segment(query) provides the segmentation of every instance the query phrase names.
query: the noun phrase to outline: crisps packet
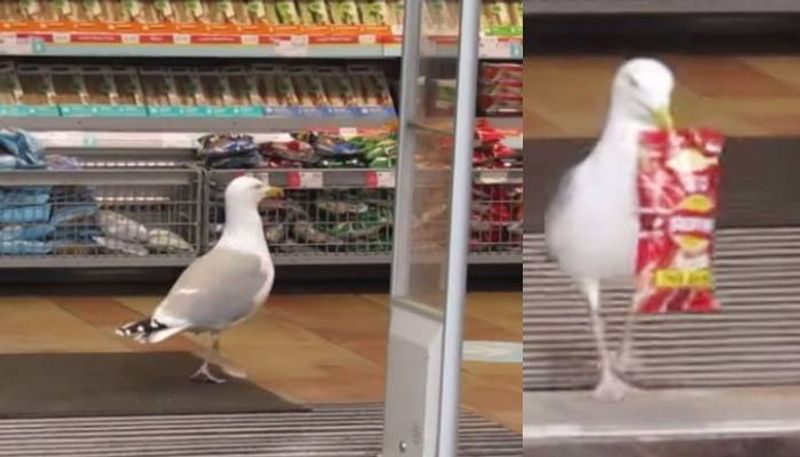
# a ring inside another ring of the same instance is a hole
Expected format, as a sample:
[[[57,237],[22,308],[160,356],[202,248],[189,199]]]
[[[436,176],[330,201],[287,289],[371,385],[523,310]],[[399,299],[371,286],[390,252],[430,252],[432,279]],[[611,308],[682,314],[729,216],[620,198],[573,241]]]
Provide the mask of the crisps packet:
[[[640,215],[640,228],[636,264],[637,287],[634,297],[634,307],[639,313],[706,312],[716,310],[720,306],[714,295],[714,282],[711,268],[715,219],[718,209],[719,159],[724,143],[723,137],[715,131],[700,129],[647,132],[641,136],[637,180]]]

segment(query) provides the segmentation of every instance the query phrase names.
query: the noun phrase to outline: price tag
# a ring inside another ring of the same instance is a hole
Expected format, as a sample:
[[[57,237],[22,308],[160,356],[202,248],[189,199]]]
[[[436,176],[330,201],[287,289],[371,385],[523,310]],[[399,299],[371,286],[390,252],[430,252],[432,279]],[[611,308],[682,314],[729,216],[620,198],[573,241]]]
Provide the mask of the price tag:
[[[94,134],[87,132],[83,134],[83,146],[88,147],[95,147],[97,144],[97,138]]]
[[[122,44],[129,45],[138,45],[140,42],[140,35],[138,34],[122,34],[121,36],[121,40]]]
[[[187,45],[191,44],[191,36],[187,34],[174,34],[173,36],[173,40],[174,44],[179,45]]]
[[[521,42],[509,42],[510,49],[509,53],[511,58],[519,59],[523,58],[524,51],[523,46]]]
[[[193,149],[197,147],[197,139],[191,134],[162,134],[160,137],[158,142],[163,149]]]
[[[31,38],[20,38],[15,35],[17,34],[10,33],[8,34],[0,34],[0,55],[10,55],[33,54],[33,42]]]
[[[498,57],[500,42],[497,37],[489,36],[485,36],[480,39],[479,46],[479,55],[482,57]]]
[[[54,44],[69,44],[71,41],[71,36],[69,33],[57,32],[52,35]]]
[[[369,188],[395,188],[395,173],[391,171],[368,171],[366,174],[366,186]]]
[[[312,172],[299,172],[300,182],[300,188],[323,188],[323,173],[318,171],[314,171]]]
[[[77,147],[82,145],[81,141],[77,141],[81,136],[69,132],[51,131],[49,132],[34,133],[34,137],[45,147]]]
[[[368,34],[364,35],[360,35],[359,38],[359,43],[365,45],[369,45],[376,44],[377,42],[377,36],[373,34]]]
[[[507,171],[499,171],[494,170],[490,171],[481,171],[479,175],[478,181],[483,184],[503,184],[509,182],[509,175]]]
[[[269,177],[269,173],[257,173],[254,177],[259,180],[265,185],[270,185]]]
[[[299,57],[308,55],[309,39],[308,35],[294,35],[287,39],[281,39],[276,42],[275,47],[275,53],[280,56],[289,57]]]
[[[343,139],[348,140],[358,136],[358,129],[353,127],[343,127],[339,129],[339,134]]]
[[[258,45],[259,43],[259,37],[256,35],[242,35],[241,38],[241,43],[244,45]]]

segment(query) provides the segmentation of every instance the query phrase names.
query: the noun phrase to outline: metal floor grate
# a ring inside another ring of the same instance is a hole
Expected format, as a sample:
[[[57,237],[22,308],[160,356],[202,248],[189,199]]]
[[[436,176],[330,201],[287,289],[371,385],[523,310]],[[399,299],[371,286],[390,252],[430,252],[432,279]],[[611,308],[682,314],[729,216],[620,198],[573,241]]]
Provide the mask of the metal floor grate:
[[[703,315],[638,316],[634,334],[634,352],[640,363],[628,376],[638,384],[654,387],[684,387],[764,385],[800,382],[800,277],[800,228],[761,228],[757,229],[726,229],[718,232],[715,265],[717,291],[723,307],[723,312]],[[590,331],[586,306],[569,279],[560,273],[554,264],[546,259],[542,235],[524,235],[524,385],[526,390],[591,388],[596,380],[596,353]],[[619,339],[624,315],[630,302],[630,290],[624,287],[609,287],[602,292],[609,337],[613,348]]]
[[[26,457],[31,456],[133,457],[157,456],[162,457],[231,457],[235,456],[292,457],[375,457],[380,452],[383,412],[382,405],[351,405],[347,406],[321,406],[308,413],[158,416],[0,420],[0,456]],[[459,457],[485,457],[522,456],[522,437],[467,412],[462,418]]]

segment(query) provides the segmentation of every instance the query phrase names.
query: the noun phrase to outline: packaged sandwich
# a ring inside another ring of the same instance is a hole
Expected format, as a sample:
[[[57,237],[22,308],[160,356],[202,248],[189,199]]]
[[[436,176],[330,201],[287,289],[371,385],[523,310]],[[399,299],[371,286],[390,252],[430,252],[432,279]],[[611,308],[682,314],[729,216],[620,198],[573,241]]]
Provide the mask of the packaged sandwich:
[[[146,116],[147,112],[145,104],[144,95],[136,68],[123,66],[113,66],[108,69],[111,74],[112,82],[115,95],[111,97],[112,104],[119,115],[128,116]]]
[[[24,115],[19,106],[23,101],[23,92],[22,87],[16,73],[16,70],[12,62],[2,62],[0,65],[0,115],[9,116]]]
[[[351,78],[351,83],[354,91],[356,102],[362,115],[376,115],[395,116],[394,104],[391,95],[386,78],[381,68],[373,65],[349,65],[347,71]]]
[[[269,15],[270,6],[274,5],[274,10],[276,13],[277,22],[282,25],[301,25],[302,21],[296,4],[294,0],[265,0],[265,4],[267,7]]]
[[[695,312],[713,311],[720,306],[714,295],[714,285],[712,269],[713,243],[715,220],[718,209],[719,173],[719,161],[723,146],[723,137],[712,130],[691,129],[676,131],[655,131],[643,133],[640,143],[637,178],[640,220],[640,230],[636,263],[637,278],[634,308],[641,313]]]
[[[289,68],[289,73],[293,83],[297,96],[299,109],[306,115],[323,115],[328,113],[328,109],[330,105],[320,78],[315,67],[305,66],[298,66]]]
[[[263,102],[265,116],[289,116],[297,114],[299,103],[292,79],[288,74],[288,70],[284,65],[262,64],[257,64],[252,67],[256,77],[256,82],[259,95]]]
[[[263,113],[262,109],[264,102],[259,93],[256,80],[256,76],[247,68],[236,66],[234,67],[227,67],[223,69],[223,74],[226,79],[226,83],[230,91],[232,102],[231,106],[235,107],[235,111],[239,116],[248,117],[261,117]]]
[[[17,75],[22,91],[22,104],[26,105],[27,115],[44,116],[59,116],[55,90],[53,86],[53,81],[50,73],[48,67],[40,65],[30,64],[21,64],[17,66]]]
[[[329,0],[331,19],[332,23],[336,25],[356,25],[361,24],[358,5],[356,0]]]
[[[331,25],[331,20],[325,0],[297,0],[297,5],[300,15],[300,19],[304,25]]]
[[[182,114],[188,116],[205,116],[210,115],[209,109],[202,93],[198,76],[193,67],[171,67],[169,71],[175,87],[178,103],[182,108]]]
[[[141,83],[145,98],[149,116],[180,116],[183,112],[171,73],[168,69],[156,67],[146,67],[139,70]]]
[[[373,25],[389,25],[389,8],[386,0],[364,0],[359,2],[362,21],[364,24]]]
[[[339,67],[318,67],[317,72],[323,85],[329,106],[333,115],[346,117],[358,115],[358,105],[355,93],[350,80],[350,75],[343,69]]]

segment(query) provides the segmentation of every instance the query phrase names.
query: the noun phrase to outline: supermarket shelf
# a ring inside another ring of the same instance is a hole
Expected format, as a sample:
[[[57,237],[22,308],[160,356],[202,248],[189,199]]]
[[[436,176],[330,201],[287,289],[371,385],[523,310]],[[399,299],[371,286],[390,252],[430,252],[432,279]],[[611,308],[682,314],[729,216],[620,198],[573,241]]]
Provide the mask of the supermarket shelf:
[[[394,117],[373,116],[356,118],[326,117],[287,117],[239,118],[216,117],[212,118],[201,117],[193,118],[151,117],[104,118],[96,117],[79,118],[53,117],[0,117],[0,125],[14,127],[32,131],[95,131],[118,132],[155,132],[159,133],[168,132],[257,132],[294,131],[308,129],[347,128],[381,128],[394,121]],[[167,141],[160,136],[155,142]]]
[[[326,189],[340,187],[363,188],[395,188],[395,172],[391,170],[351,169],[308,169],[306,170],[272,170],[268,171],[252,170],[245,173],[272,185],[297,189]],[[474,170],[474,182],[481,184],[523,184],[523,169],[490,170]],[[447,169],[440,170],[420,171],[421,182],[440,182],[443,178],[443,173],[448,173]],[[217,177],[222,176],[231,177],[229,170],[217,170],[221,175],[215,175],[213,169],[210,174]]]
[[[132,256],[96,256],[92,257],[80,256],[39,256],[30,255],[26,256],[1,256],[0,269],[11,268],[127,268],[150,267],[183,267],[189,265],[196,257],[192,255],[172,256],[157,255],[136,257]]]
[[[524,54],[522,36],[485,36],[480,38],[479,47],[479,58],[486,60],[522,60]],[[421,45],[422,57],[450,58],[455,59],[458,54],[458,37],[423,37]]]
[[[196,257],[192,256],[153,256],[131,257],[117,256],[88,258],[77,256],[2,256],[2,265],[0,269],[7,268],[123,268],[150,267],[184,267],[190,264]],[[302,266],[325,265],[370,265],[391,264],[391,254],[360,255],[356,254],[331,254],[305,255],[274,253],[273,258],[276,265],[297,265]],[[506,253],[493,253],[489,254],[470,254],[468,263],[477,265],[500,264],[521,264],[522,260],[521,254]]]
[[[128,131],[111,131],[99,129],[83,130],[69,130],[69,124],[77,119],[58,118],[52,119],[22,118],[0,118],[0,125],[33,130],[32,135],[47,149],[126,149],[133,150],[196,149],[197,139],[211,132],[226,131],[234,131],[229,124],[230,119],[215,119],[213,130],[188,129],[182,132],[174,131],[156,131],[144,129],[132,129]],[[484,118],[491,127],[513,132],[502,142],[513,149],[522,149],[522,117],[515,118]],[[331,125],[321,128],[336,131],[344,137],[367,134],[371,131],[379,130],[394,122],[393,117],[382,121],[366,120],[369,126],[345,127],[338,125]],[[238,130],[253,136],[256,142],[284,142],[293,140],[288,132],[260,133],[256,130]],[[193,123],[194,119],[176,119],[171,122]],[[318,128],[321,122],[314,121],[302,121],[312,123],[314,128]],[[252,123],[250,119],[235,119],[239,122]],[[291,130],[304,128],[293,124]],[[355,123],[361,125],[363,120],[359,119]],[[346,120],[341,124],[350,124]],[[258,128],[264,130],[262,124]],[[46,127],[52,125],[52,130]],[[323,122],[329,123],[330,119]]]
[[[800,3],[794,0],[763,0],[756,2],[749,0],[661,0],[657,2],[650,0],[525,0],[525,14],[581,14],[628,13],[781,13],[800,12]]]
[[[103,32],[99,33],[63,32],[0,32],[0,55],[23,56],[172,57],[275,58],[376,59],[401,57],[402,36],[382,36],[374,33],[331,35],[278,35],[149,33],[123,33]],[[522,59],[522,37],[502,37],[488,36],[481,39],[480,57],[484,59]],[[430,37],[431,51],[443,56],[457,54],[457,36]]]
[[[277,265],[329,265],[352,264],[391,264],[391,254],[360,255],[356,254],[337,254],[303,255],[273,254],[273,259]],[[522,264],[522,254],[506,253],[494,253],[480,254],[474,253],[469,255],[468,260],[470,264]]]

